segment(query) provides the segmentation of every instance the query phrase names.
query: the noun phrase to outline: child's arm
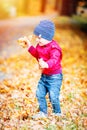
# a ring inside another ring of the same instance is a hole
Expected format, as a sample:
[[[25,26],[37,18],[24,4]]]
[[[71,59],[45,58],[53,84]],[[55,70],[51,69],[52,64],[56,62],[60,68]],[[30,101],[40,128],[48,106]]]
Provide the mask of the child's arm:
[[[38,59],[37,51],[35,47],[31,46],[28,48],[28,52],[37,59]]]
[[[45,62],[47,63],[49,68],[51,68],[59,62],[60,64],[61,56],[61,52],[57,49],[55,48],[51,50],[50,53],[50,59],[47,61]]]

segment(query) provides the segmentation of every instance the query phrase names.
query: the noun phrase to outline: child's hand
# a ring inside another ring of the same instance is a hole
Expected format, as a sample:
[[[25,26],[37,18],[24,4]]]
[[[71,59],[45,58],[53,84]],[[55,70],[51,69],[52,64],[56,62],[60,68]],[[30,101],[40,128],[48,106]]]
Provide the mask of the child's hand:
[[[31,45],[31,44],[28,38],[27,37],[23,37],[18,39],[18,43],[24,48],[32,46]]]
[[[48,68],[48,65],[43,59],[39,59],[39,63],[40,67],[40,68],[44,69],[42,68]]]

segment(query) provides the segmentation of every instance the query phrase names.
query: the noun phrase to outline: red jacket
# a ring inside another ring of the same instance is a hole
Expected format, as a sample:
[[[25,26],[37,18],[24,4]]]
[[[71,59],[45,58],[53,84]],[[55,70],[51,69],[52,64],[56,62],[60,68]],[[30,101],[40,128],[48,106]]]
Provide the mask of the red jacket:
[[[30,54],[34,56],[37,60],[41,58],[48,64],[49,68],[42,69],[44,70],[43,71],[42,73],[47,75],[51,75],[55,74],[62,73],[61,61],[62,57],[62,53],[61,49],[57,43],[55,42],[57,41],[52,40],[51,42],[43,46],[40,46],[38,43],[35,49],[32,45],[28,50],[30,53]]]

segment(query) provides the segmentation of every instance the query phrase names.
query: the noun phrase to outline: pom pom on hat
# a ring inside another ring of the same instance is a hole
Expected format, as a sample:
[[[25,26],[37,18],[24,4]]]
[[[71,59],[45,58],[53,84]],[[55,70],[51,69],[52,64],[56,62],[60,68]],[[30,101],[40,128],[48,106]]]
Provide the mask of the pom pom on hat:
[[[34,30],[34,34],[38,36],[41,34],[41,37],[47,40],[51,41],[53,38],[55,31],[55,26],[53,22],[49,20],[44,20],[42,21],[36,26]]]

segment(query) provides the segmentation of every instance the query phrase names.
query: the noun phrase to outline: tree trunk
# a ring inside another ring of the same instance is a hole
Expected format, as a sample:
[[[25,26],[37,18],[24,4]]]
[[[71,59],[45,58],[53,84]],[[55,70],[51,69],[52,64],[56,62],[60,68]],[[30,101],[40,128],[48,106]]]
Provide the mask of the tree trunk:
[[[60,0],[55,0],[55,5],[54,9],[57,10],[58,10],[58,1]]]
[[[59,13],[60,15],[64,15],[71,16],[71,15],[76,13],[76,8],[78,1],[79,0],[60,0],[61,4],[60,2]]]
[[[30,0],[24,0],[23,3],[23,10],[25,14],[28,14],[29,12],[29,4]]]
[[[73,6],[72,10],[73,14],[76,14],[76,8],[78,4],[79,0],[73,0],[72,3],[73,1]]]
[[[44,13],[46,8],[47,0],[41,0],[41,12]]]

